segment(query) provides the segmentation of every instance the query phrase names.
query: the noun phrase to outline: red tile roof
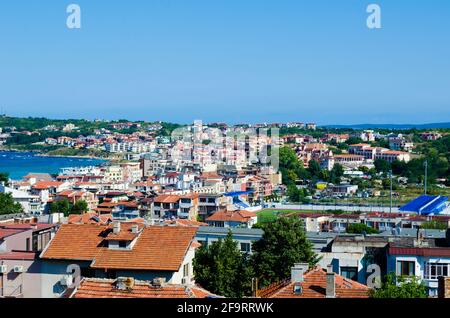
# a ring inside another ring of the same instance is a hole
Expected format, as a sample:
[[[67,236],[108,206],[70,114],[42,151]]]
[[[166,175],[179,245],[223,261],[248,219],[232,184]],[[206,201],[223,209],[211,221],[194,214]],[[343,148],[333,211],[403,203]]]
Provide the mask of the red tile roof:
[[[161,287],[154,287],[150,282],[140,281],[135,281],[134,286],[128,290],[121,290],[116,287],[116,280],[102,279],[93,279],[89,278],[82,281],[80,285],[71,297],[74,298],[205,298],[213,295],[211,293],[197,286],[188,287],[180,285],[176,285],[168,284]]]
[[[115,269],[154,270],[177,271],[180,267],[186,253],[193,243],[197,229],[193,227],[152,226],[144,228],[137,238],[132,249],[114,250],[107,247],[105,238],[112,232],[112,226],[85,224],[63,224],[41,256],[44,259],[86,260],[92,261],[91,268]],[[121,224],[121,227],[126,227],[126,224]]]
[[[412,255],[423,256],[446,257],[450,257],[450,248],[446,247],[436,248],[426,248],[414,247],[416,248],[410,247],[390,247],[389,250],[389,254],[392,255]]]
[[[5,238],[22,232],[26,231],[26,229],[16,229],[0,228],[0,240],[1,240]]]
[[[37,258],[37,253],[35,252],[15,251],[11,251],[13,252],[4,253],[0,253],[0,260],[33,260]]]
[[[146,228],[140,235],[132,250],[128,251],[114,250],[103,248],[96,258],[92,265],[93,268],[116,269],[154,270],[177,271],[180,267],[186,253],[191,246],[197,229],[192,227],[167,227],[156,226]]]
[[[154,202],[157,203],[176,203],[179,201],[180,197],[177,195],[170,195],[166,194],[164,195],[159,195],[159,196],[155,198]]]
[[[112,221],[112,215],[110,214],[105,214],[97,215],[99,214],[93,212],[89,212],[81,215],[74,215],[72,214],[68,216],[68,223],[75,224],[106,224],[111,221]],[[93,218],[97,217],[100,221],[101,222],[98,222]],[[102,209],[97,209],[100,210]]]
[[[204,226],[208,226],[208,224],[203,222],[195,221],[187,219],[178,219],[174,220],[169,220],[165,221],[166,224],[170,224],[180,226],[191,226],[195,227]]]
[[[116,234],[112,231],[109,232],[105,238],[105,240],[127,241],[131,241],[135,239],[138,235],[140,231],[144,228],[144,224],[122,223],[121,224],[120,232]],[[138,232],[133,234],[132,230],[133,226],[137,226],[138,228]]]
[[[238,222],[248,222],[252,217],[256,217],[256,213],[248,211],[242,210],[238,210],[240,211],[218,211],[206,219],[206,221],[218,221],[231,222],[229,221]]]
[[[290,283],[280,284],[279,287],[267,292],[269,288],[265,290],[260,290],[258,293],[266,298],[326,298],[326,271],[318,266],[316,268],[311,270],[304,274],[304,281],[301,283]],[[347,279],[342,276],[335,274],[336,294],[336,298],[369,298],[369,287],[354,281]],[[302,293],[298,294],[294,293],[294,286],[301,285],[302,287]]]

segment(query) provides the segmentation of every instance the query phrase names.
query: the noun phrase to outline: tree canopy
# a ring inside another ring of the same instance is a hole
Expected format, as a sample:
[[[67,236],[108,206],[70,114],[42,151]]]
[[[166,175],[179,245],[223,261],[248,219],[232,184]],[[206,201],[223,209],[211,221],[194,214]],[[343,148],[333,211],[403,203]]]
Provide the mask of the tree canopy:
[[[364,234],[362,233],[369,234],[377,234],[380,232],[379,231],[365,224],[361,223],[356,223],[354,224],[350,224],[347,228],[346,232],[352,234]]]
[[[209,245],[209,247],[203,246],[198,249],[194,261],[194,272],[196,280],[201,286],[214,293],[227,297],[239,298],[251,295],[251,283],[253,276],[253,272],[248,255],[242,253],[238,247],[238,242],[234,241],[230,231],[225,239],[221,239]]]
[[[7,173],[0,172],[0,183],[4,183],[5,186],[8,186],[9,180],[9,174]]]
[[[15,202],[11,194],[9,193],[0,193],[0,214],[13,214],[20,213],[24,212],[22,207],[19,203]]]
[[[253,261],[255,273],[259,280],[261,287],[289,278],[291,274],[291,267],[296,263],[304,262],[312,266],[316,265],[319,259],[312,249],[312,243],[306,239],[306,234],[301,220],[295,217],[289,217],[285,218],[279,218],[273,222],[267,223],[261,226],[264,231],[263,238],[253,244]]]
[[[396,277],[395,273],[391,273],[386,276],[384,281],[380,289],[376,289],[372,291],[371,296],[374,298],[428,298],[426,286],[419,281],[417,277]]]
[[[50,207],[50,212],[53,213],[63,213],[66,217],[70,214],[82,214],[88,212],[88,206],[87,202],[83,200],[79,200],[74,203],[76,204],[71,205],[69,201],[67,199],[64,199],[53,202]]]

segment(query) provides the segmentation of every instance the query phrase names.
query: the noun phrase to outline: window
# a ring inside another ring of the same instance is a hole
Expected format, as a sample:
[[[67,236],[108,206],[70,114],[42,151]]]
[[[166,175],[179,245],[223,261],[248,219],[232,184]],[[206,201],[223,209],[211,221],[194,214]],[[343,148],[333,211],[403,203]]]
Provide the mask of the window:
[[[437,277],[443,276],[448,277],[449,275],[450,269],[449,271],[450,264],[448,263],[436,263],[426,262],[425,265],[424,277],[425,279],[436,280],[439,278]]]
[[[127,248],[127,242],[125,241],[119,241],[119,248]]]
[[[241,252],[245,252],[249,253],[251,250],[251,244],[249,243],[242,243],[240,244],[241,248]]]
[[[30,242],[30,238],[26,238],[26,251],[30,251],[31,249]]]
[[[183,268],[183,277],[189,277],[189,264],[185,264]]]
[[[358,280],[358,268],[356,267],[341,267],[340,272],[341,270],[341,276],[342,276],[348,279],[356,281]]]
[[[413,261],[397,261],[397,275],[404,276],[415,276],[415,262]]]

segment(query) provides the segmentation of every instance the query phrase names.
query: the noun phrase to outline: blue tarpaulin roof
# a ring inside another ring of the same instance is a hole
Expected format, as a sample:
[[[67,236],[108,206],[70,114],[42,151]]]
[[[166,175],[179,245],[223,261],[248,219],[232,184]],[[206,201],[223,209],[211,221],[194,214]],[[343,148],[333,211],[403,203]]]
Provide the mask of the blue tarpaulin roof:
[[[414,212],[425,215],[432,214],[438,214],[444,210],[445,210],[448,197],[442,196],[432,196],[422,195],[413,200],[400,208],[399,210],[405,212]]]
[[[225,193],[224,196],[230,197],[234,197],[244,195],[250,194],[254,192],[254,190],[248,190],[250,191],[245,191],[231,192]]]

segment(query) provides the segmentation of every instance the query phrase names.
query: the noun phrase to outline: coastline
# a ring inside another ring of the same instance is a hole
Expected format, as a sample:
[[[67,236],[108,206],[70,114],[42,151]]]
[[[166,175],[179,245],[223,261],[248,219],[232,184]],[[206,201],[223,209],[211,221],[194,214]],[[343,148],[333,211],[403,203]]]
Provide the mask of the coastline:
[[[109,161],[113,160],[111,158],[107,158],[95,156],[83,155],[51,155],[41,151],[37,150],[28,150],[9,148],[7,149],[0,147],[0,153],[5,152],[27,153],[31,153],[38,157],[59,158],[64,158],[85,159],[89,159],[102,160]]]

